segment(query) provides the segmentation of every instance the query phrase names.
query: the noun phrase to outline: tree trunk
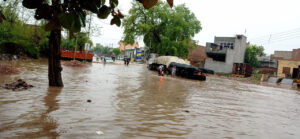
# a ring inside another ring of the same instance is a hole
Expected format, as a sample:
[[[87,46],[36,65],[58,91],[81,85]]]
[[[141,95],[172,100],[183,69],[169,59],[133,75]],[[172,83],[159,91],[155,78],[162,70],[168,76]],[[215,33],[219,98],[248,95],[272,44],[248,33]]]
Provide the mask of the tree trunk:
[[[50,48],[49,49],[50,53],[49,51],[48,66],[48,72],[49,86],[63,87],[63,81],[62,83],[61,73],[62,69],[60,61],[60,48],[61,34],[61,30],[52,30],[50,34],[49,45]]]

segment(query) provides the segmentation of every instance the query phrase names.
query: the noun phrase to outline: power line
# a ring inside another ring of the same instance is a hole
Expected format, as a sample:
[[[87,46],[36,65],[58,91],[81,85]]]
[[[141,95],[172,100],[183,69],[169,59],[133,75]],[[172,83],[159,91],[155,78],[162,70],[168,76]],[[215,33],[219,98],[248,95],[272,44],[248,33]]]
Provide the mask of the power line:
[[[270,35],[274,36],[278,35],[277,36],[293,33],[300,32],[300,28],[295,28],[297,29],[294,29],[282,32],[272,34],[268,35],[266,35],[254,38],[250,39],[251,40],[256,40],[264,38],[268,38]]]
[[[268,44],[277,43],[281,41],[291,40],[292,39],[299,38],[300,36],[300,28],[295,28],[297,29],[294,29],[282,32],[272,34],[263,36],[262,37],[258,37],[253,39],[249,39],[250,41],[251,42],[255,44],[263,45]]]
[[[273,40],[284,38],[291,37],[295,36],[300,35],[300,32],[295,32],[297,33],[287,34],[278,36],[274,35],[276,36],[272,35],[271,35],[267,37],[262,39],[252,40],[250,41],[255,42],[268,41],[272,39]]]
[[[281,41],[284,41],[293,39],[300,38],[300,34],[299,36],[295,36],[286,38],[276,39],[278,40],[273,40],[269,42],[266,42],[256,43],[261,45],[270,44],[277,43]]]
[[[267,39],[260,40],[256,41],[250,41],[253,42],[257,42],[257,43],[261,42],[265,42],[276,41],[282,39],[288,38],[292,38],[296,36],[300,36],[300,33],[296,34],[294,34],[287,36],[277,37],[273,37],[271,36]]]

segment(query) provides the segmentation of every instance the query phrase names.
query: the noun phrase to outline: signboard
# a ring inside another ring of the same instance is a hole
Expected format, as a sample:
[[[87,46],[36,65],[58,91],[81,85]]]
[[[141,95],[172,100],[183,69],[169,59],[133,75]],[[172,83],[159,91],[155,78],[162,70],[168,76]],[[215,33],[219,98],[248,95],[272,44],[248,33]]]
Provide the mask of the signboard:
[[[141,60],[142,59],[141,54],[142,56],[142,53],[140,49],[141,48],[136,48],[136,60]]]

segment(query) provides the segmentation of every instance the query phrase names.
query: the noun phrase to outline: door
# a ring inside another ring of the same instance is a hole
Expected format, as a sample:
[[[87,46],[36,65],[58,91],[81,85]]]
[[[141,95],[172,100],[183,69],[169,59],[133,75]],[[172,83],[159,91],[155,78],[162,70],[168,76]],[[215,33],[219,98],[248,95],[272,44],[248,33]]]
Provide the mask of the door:
[[[293,68],[292,78],[294,79],[297,78],[299,70],[298,68]]]

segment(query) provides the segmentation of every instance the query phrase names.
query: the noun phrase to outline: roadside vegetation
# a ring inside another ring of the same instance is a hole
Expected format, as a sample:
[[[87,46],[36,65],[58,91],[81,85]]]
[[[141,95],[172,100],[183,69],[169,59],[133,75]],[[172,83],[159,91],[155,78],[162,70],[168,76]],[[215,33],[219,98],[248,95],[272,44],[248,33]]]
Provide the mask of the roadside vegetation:
[[[247,63],[251,65],[251,66],[255,68],[260,64],[257,58],[259,55],[259,57],[267,55],[264,52],[264,48],[261,46],[254,45],[250,44],[252,45],[247,46],[245,54],[245,63]]]
[[[47,35],[49,35],[49,33],[44,30],[43,27],[43,23],[37,24],[28,24],[20,18],[19,17],[15,8],[11,6],[6,6],[8,7],[2,8],[0,9],[6,19],[1,23],[0,24],[0,53],[12,54],[21,55],[26,55],[32,58],[38,58],[42,55],[47,55],[48,47],[48,41]]]
[[[200,22],[196,17],[185,5],[181,5],[174,7],[171,9],[168,4],[159,0],[157,4],[152,8],[148,10],[144,9],[142,4],[136,1],[132,3],[132,7],[129,12],[129,16],[125,17],[123,21],[122,27],[124,28],[124,42],[127,44],[131,44],[139,37],[143,37],[144,44],[149,48],[151,52],[160,54],[161,55],[166,55],[177,56],[183,58],[187,58],[189,49],[195,47],[196,42],[192,41],[192,37],[196,34],[202,29]]]

